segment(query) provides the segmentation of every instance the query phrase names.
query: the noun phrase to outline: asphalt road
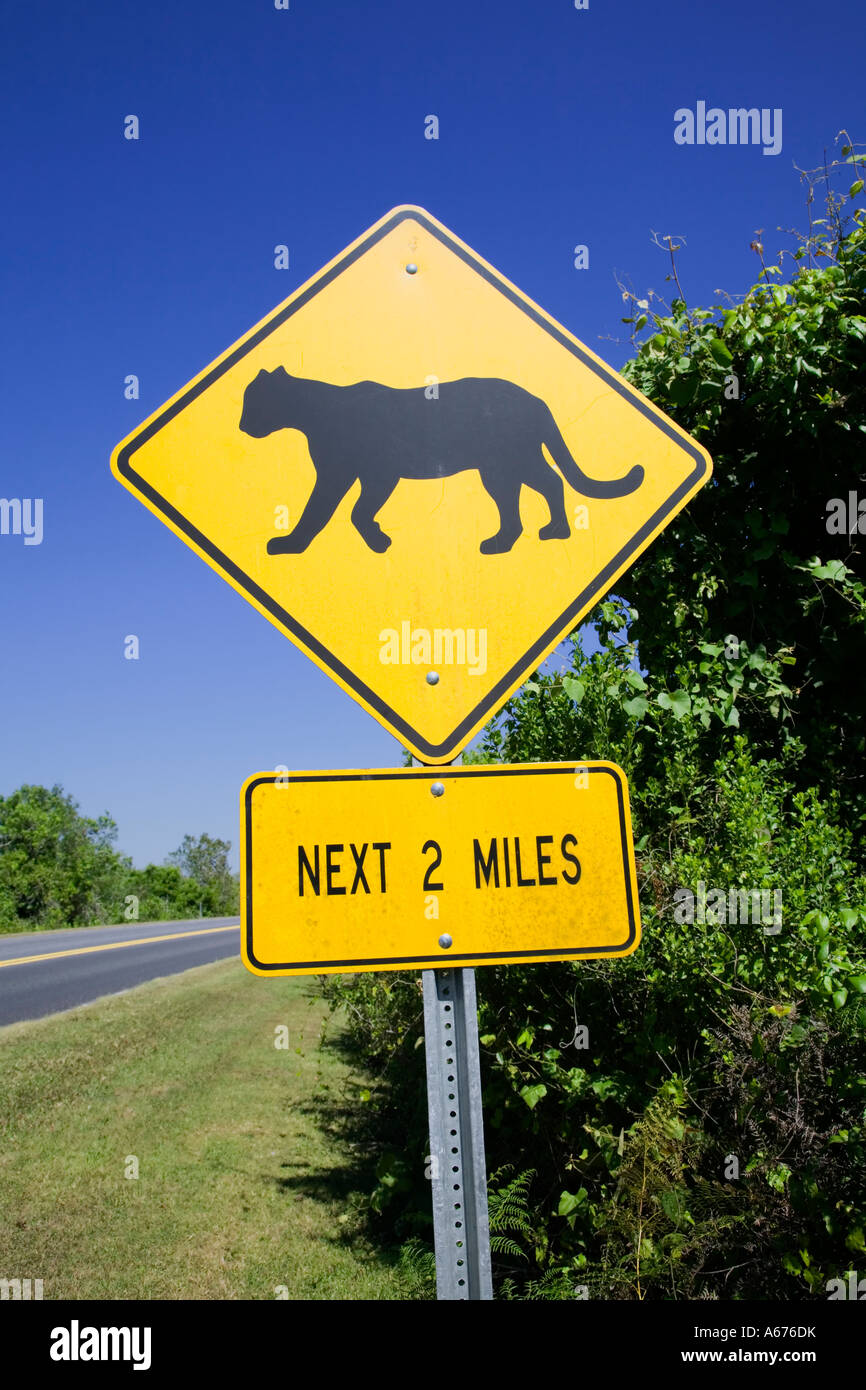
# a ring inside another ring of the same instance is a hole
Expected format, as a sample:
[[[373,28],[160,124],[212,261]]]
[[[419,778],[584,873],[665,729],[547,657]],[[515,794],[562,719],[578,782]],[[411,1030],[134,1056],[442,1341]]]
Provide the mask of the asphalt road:
[[[106,995],[123,991],[155,978],[174,974],[223,958],[239,955],[239,918],[227,918],[127,924],[122,926],[83,928],[25,934],[0,934],[0,1026],[76,1007]]]

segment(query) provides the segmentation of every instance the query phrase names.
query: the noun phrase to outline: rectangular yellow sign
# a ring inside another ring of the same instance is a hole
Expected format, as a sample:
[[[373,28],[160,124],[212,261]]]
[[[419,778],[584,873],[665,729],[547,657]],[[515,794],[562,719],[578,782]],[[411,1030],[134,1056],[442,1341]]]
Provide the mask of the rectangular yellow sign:
[[[261,772],[247,779],[241,793],[241,848],[242,954],[248,969],[260,975],[292,975],[574,960],[628,955],[638,947],[640,928],[627,783],[621,768],[606,762],[336,772]]]

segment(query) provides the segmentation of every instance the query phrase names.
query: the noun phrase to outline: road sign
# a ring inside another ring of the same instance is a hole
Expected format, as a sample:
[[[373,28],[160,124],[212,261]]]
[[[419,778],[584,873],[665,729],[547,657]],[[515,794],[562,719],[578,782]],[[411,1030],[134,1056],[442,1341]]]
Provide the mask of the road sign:
[[[573,628],[711,475],[706,450],[422,208],[401,207],[390,212],[183,388],[115,449],[111,468],[123,484],[424,762],[449,762],[563,636]]]
[[[556,961],[628,955],[637,947],[640,930],[627,786],[621,769],[606,762],[368,771],[259,773],[246,780],[241,795],[241,938],[244,961],[255,974],[307,974]]]

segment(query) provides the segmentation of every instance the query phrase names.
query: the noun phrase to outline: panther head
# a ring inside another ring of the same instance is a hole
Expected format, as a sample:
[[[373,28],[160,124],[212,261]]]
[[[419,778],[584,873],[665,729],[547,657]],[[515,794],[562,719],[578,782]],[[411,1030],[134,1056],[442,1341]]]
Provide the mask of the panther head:
[[[242,413],[239,425],[240,430],[255,438],[261,438],[276,430],[287,426],[286,413],[286,391],[291,379],[283,367],[279,366],[272,372],[262,368],[257,375],[247,386],[244,393]]]

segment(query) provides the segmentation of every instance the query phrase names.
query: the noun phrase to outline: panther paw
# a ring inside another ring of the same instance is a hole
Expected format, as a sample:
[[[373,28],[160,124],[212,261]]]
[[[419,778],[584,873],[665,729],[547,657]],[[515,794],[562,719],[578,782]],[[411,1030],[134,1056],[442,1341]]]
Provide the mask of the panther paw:
[[[275,537],[268,541],[266,549],[268,554],[274,555],[279,554],[297,554],[302,553],[310,542],[297,539],[291,535],[285,536]]]
[[[514,540],[510,540],[498,536],[494,536],[481,542],[480,547],[480,553],[486,555],[508,553],[512,548],[514,544]]]
[[[376,553],[384,553],[390,546],[392,542],[390,537],[380,531],[378,535],[364,535],[363,538],[368,547]]]

